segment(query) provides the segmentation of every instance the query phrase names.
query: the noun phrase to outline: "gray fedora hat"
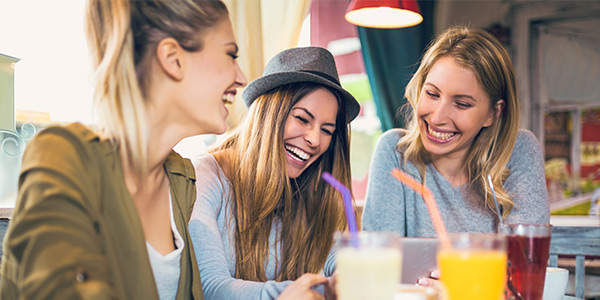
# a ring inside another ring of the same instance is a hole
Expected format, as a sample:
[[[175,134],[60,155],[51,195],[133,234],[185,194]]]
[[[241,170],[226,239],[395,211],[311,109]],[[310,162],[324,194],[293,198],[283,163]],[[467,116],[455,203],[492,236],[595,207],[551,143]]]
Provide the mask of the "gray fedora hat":
[[[286,84],[301,82],[312,82],[324,85],[338,91],[342,96],[345,105],[348,122],[352,121],[360,112],[360,106],[357,100],[347,91],[341,87],[333,55],[327,49],[319,47],[299,47],[282,51],[271,59],[268,63],[261,77],[251,82],[243,91],[242,97],[247,106],[250,106],[255,99],[273,89]]]

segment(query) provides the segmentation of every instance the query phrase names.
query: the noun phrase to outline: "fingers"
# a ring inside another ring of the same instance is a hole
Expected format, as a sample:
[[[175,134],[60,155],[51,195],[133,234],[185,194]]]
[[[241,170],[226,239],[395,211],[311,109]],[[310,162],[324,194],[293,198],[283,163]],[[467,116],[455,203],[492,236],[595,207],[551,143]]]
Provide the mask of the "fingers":
[[[441,291],[442,289],[442,284],[439,280],[435,279],[427,278],[421,278],[417,281],[417,285],[425,287],[431,287],[437,290]]]
[[[418,285],[428,287],[434,287],[439,283],[438,281],[441,275],[440,271],[438,270],[434,270],[430,273],[429,278],[422,278],[418,279],[417,284]]]
[[[328,284],[325,284],[325,299],[330,300],[335,300],[337,299],[336,288],[336,279],[337,277],[335,271],[334,273],[328,280]]]
[[[424,278],[418,278],[417,285],[418,285],[426,287],[433,286],[433,282],[429,282],[431,281],[427,278],[422,277]]]
[[[324,284],[328,282],[327,278],[321,275],[316,274],[312,274],[306,273],[308,274],[304,274],[297,279],[296,281],[299,285],[307,287],[311,287],[311,286],[319,284]]]
[[[324,284],[328,283],[328,279],[323,276],[315,274],[304,274],[295,281],[292,284],[285,288],[281,295],[276,300],[322,300],[325,298],[320,293],[310,288],[315,285]]]

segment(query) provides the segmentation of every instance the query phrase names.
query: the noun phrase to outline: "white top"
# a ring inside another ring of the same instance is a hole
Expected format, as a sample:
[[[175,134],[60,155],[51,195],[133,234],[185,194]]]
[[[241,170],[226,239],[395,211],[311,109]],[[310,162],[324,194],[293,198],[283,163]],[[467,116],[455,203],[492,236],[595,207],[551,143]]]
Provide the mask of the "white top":
[[[173,215],[172,202],[171,196],[169,193],[169,201],[171,228],[173,233],[176,249],[164,256],[154,249],[150,243],[146,242],[148,254],[155,281],[157,287],[160,300],[168,300],[175,299],[180,276],[180,268],[181,254],[185,244],[176,226]]]

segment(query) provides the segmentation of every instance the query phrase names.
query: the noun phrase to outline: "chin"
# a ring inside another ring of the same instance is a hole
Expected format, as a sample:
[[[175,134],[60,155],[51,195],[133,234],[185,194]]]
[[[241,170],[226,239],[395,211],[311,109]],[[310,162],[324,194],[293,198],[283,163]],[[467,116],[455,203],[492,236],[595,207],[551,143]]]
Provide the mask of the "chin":
[[[219,122],[214,124],[213,128],[212,133],[217,134],[222,134],[226,132],[227,128],[227,124],[224,118],[223,120],[219,120]]]
[[[227,129],[227,126],[224,126],[222,129],[215,131],[215,134],[219,135],[225,133]]]
[[[287,173],[288,178],[293,179],[295,179],[299,177],[302,173],[302,172],[299,173],[295,170],[289,170],[288,168]]]

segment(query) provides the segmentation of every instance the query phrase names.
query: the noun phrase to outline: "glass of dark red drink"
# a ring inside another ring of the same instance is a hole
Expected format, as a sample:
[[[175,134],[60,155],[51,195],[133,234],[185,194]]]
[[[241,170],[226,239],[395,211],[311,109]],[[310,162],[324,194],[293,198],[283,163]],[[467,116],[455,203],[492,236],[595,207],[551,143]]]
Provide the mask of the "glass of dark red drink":
[[[548,224],[506,224],[500,227],[500,232],[506,236],[508,261],[507,270],[507,299],[524,300],[542,300],[545,276],[549,254],[549,249],[552,229],[552,225]]]

